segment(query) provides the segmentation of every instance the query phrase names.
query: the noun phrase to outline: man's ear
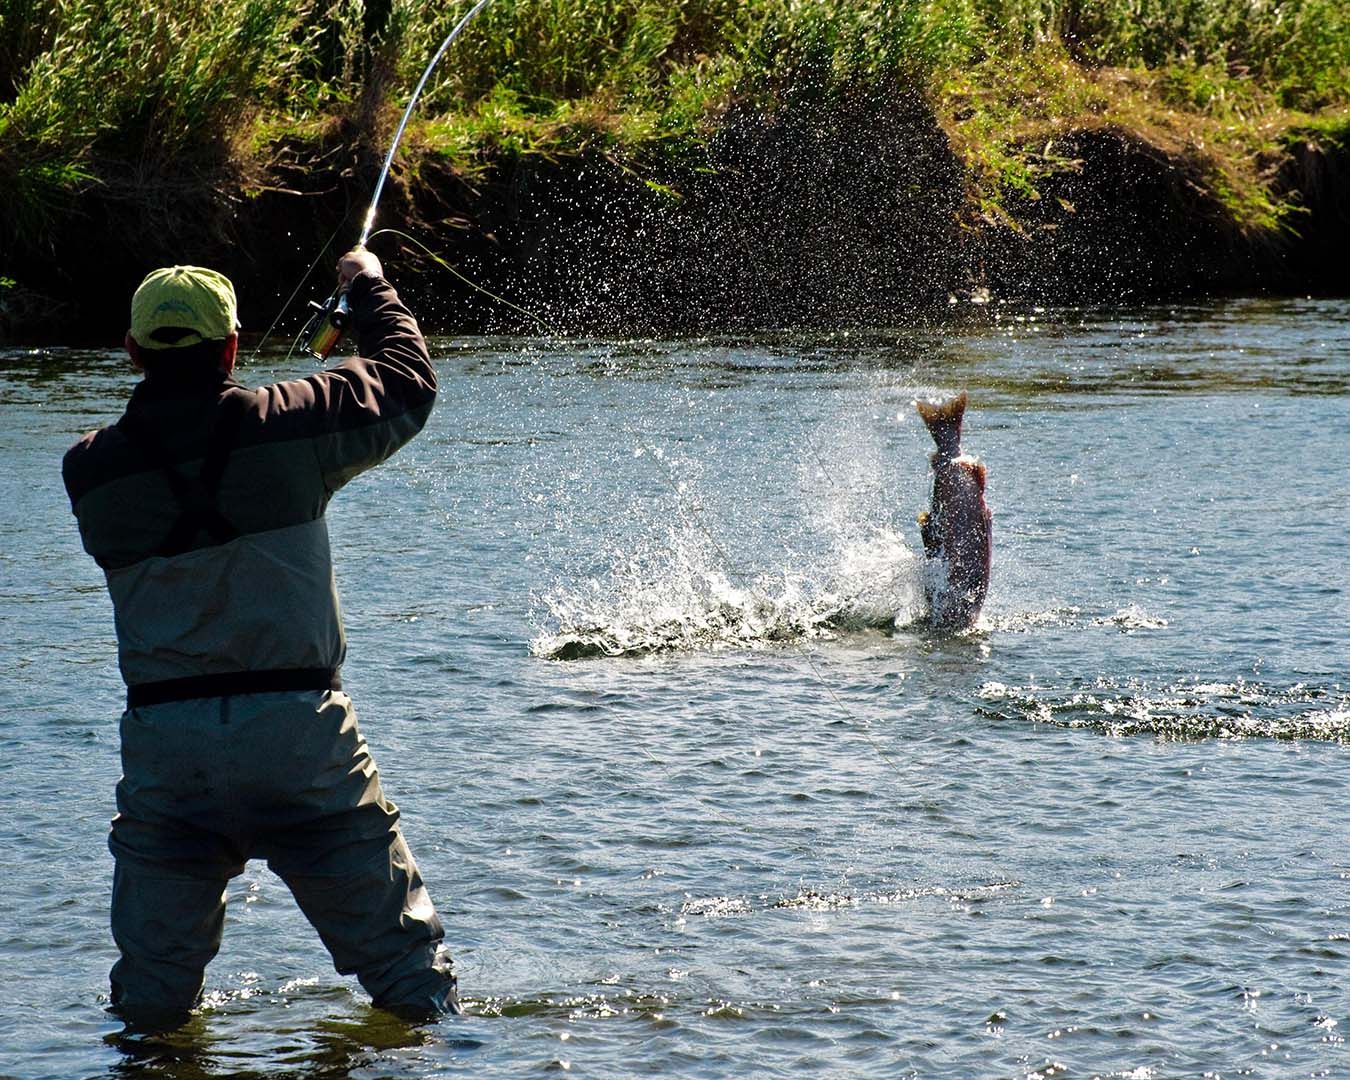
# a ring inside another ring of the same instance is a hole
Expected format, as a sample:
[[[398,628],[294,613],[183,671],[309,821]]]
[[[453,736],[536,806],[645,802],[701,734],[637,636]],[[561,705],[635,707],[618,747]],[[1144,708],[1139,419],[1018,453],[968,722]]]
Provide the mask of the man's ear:
[[[144,369],[141,362],[140,351],[140,347],[128,330],[124,340],[124,344],[132,364],[136,371],[144,373]]]
[[[225,346],[221,357],[220,368],[225,375],[230,375],[234,369],[236,363],[238,344],[238,332],[230,334],[225,340]]]

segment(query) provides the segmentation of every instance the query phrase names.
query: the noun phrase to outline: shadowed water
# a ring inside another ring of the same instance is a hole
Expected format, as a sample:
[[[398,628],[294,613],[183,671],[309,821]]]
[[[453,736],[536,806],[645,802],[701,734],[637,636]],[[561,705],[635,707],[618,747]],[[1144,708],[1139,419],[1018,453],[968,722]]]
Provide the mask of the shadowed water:
[[[116,354],[34,349],[0,353],[5,541],[0,550],[0,692],[10,746],[0,765],[6,887],[0,891],[0,1077],[338,1077],[732,1075],[1291,1077],[1349,1075],[1350,848],[1347,527],[1350,522],[1350,303],[1250,302],[1126,314],[992,310],[936,329],[744,341],[622,342],[434,341],[443,397],[424,436],[340,494],[329,514],[351,644],[344,677],[454,945],[469,1016],[418,1029],[371,1010],[356,984],[337,975],[279,881],[257,863],[231,885],[225,948],[208,973],[206,1005],[188,1028],[163,1039],[126,1038],[103,1010],[112,948],[106,926],[119,697],[110,607],[60,491],[59,454],[82,431],[115,419],[132,379]],[[964,445],[988,464],[995,544],[993,585],[980,625],[954,637],[924,631],[917,511],[926,504],[929,441],[909,401],[955,387],[971,392]],[[269,352],[243,374],[254,383],[312,369]]]

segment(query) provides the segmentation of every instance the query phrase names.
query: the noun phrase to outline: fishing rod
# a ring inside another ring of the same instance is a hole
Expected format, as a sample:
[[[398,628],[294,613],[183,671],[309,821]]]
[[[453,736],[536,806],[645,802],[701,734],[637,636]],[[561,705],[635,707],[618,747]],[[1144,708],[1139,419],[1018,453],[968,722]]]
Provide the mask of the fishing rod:
[[[468,24],[491,0],[477,0],[474,6],[462,17],[445,38],[422,74],[408,102],[384,160],[363,224],[356,248],[363,248],[371,235],[378,206],[395,154],[415,105],[430,75],[450,46]],[[350,314],[346,291],[340,287],[325,303],[310,302],[313,313],[301,334],[302,350],[320,360],[326,360],[345,332],[350,320]]]

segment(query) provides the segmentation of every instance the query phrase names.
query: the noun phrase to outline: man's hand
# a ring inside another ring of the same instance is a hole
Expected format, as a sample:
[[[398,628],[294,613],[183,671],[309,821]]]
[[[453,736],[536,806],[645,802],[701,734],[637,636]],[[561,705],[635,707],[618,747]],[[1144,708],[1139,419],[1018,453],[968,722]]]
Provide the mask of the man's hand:
[[[357,275],[363,272],[369,272],[383,277],[382,267],[377,257],[364,248],[358,247],[342,256],[338,264],[338,290],[346,290]]]

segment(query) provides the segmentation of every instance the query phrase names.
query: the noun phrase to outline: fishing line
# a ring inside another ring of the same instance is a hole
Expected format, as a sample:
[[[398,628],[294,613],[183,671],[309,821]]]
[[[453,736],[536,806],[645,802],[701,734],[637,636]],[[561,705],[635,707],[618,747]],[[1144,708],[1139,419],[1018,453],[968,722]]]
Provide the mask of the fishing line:
[[[798,649],[799,653],[811,669],[817,680],[834,701],[837,707],[860,731],[881,759],[899,774],[899,767],[880,747],[872,737],[867,723],[854,715],[850,710],[846,708],[832,685],[823,676],[815,664],[814,658],[801,647],[799,643],[794,642]],[[823,476],[829,477],[831,471],[827,466],[811,436],[808,432],[803,439]]]
[[[364,247],[371,237],[379,202],[398,146],[403,136],[413,110],[432,72],[450,46],[468,24],[491,0],[478,0],[450,31],[424,70],[405,108],[381,169],[356,247]],[[325,359],[339,338],[346,324],[345,296],[339,293],[317,311],[310,324],[315,328],[300,336],[308,339],[312,350]],[[869,743],[882,760],[898,770],[895,764],[873,740],[865,725],[848,709],[834,689],[824,678],[814,660],[798,643],[794,643],[819,683],[829,694],[840,712],[862,730]],[[396,230],[387,229],[382,231],[401,236],[413,243],[459,279],[483,294],[530,318],[547,330],[553,328],[542,318],[478,286],[416,239]],[[688,509],[677,484],[663,468],[662,474],[674,492],[677,504],[707,539],[728,573],[737,574],[730,558],[698,515]],[[630,436],[637,435],[624,421]]]
[[[557,328],[540,316],[490,291],[474,282],[449,262],[419,240],[407,233],[391,227],[384,227],[372,233],[367,239],[372,240],[381,235],[389,234],[402,238],[415,246],[469,288],[534,321],[540,328],[549,333],[554,334],[558,332]]]
[[[331,247],[338,235],[346,225],[351,216],[351,210],[349,210],[320,250],[318,254],[297,283],[295,288],[285,301],[274,319],[255,346],[250,356],[250,361],[256,360],[262,348],[321,260]],[[303,333],[303,331],[293,339],[287,355],[288,360],[298,344]]]

